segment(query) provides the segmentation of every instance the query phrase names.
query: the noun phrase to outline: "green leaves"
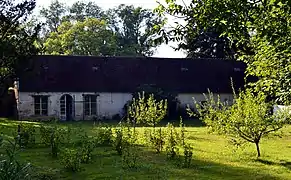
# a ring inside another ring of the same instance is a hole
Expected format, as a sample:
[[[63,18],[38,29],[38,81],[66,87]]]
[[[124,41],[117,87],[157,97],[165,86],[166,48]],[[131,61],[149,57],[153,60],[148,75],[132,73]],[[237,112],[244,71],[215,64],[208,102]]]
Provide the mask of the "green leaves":
[[[35,40],[37,39],[37,35],[39,31],[39,27],[38,25],[30,27],[30,30],[27,30],[23,25],[26,21],[29,16],[32,12],[35,6],[35,1],[26,1],[19,3],[9,0],[1,1],[0,6],[1,11],[0,14],[0,64],[0,96],[2,96],[4,92],[7,92],[8,86],[12,85],[10,84],[15,78],[20,76],[24,69],[30,66],[29,60],[33,56],[38,53],[38,49],[34,45]]]
[[[139,92],[139,96],[136,100],[134,97],[132,104],[129,106],[128,110],[128,114],[129,118],[134,120],[136,124],[146,124],[152,126],[154,126],[164,118],[167,112],[167,100],[164,100],[156,101],[153,94],[150,94],[148,98],[145,97],[145,93],[144,92],[140,93]]]
[[[164,25],[156,30],[159,35],[158,39],[163,39],[166,43],[170,39],[178,42],[180,49],[188,50],[188,56],[200,58],[203,57],[226,57],[232,59],[237,59],[245,61],[248,65],[247,76],[253,76],[258,77],[258,81],[249,84],[258,91],[262,91],[269,95],[274,102],[282,104],[291,104],[291,95],[288,87],[290,87],[290,74],[287,67],[289,68],[291,52],[291,28],[290,24],[291,20],[291,9],[290,2],[285,0],[268,1],[260,2],[237,0],[223,0],[219,1],[215,0],[193,0],[189,5],[185,5],[177,11],[178,3],[174,1],[165,1],[165,5],[160,4],[156,10],[161,16],[171,15],[173,17],[181,17],[185,22],[184,26],[177,25],[173,27],[168,27]]]
[[[261,139],[262,138],[267,136],[271,133],[279,130],[285,125],[289,124],[290,114],[290,108],[273,114],[270,113],[271,108],[273,108],[270,104],[266,103],[267,96],[262,92],[254,92],[250,89],[246,89],[245,91],[240,92],[236,98],[234,99],[234,103],[230,106],[222,102],[219,97],[216,100],[211,92],[208,96],[205,96],[206,102],[203,106],[196,102],[197,111],[202,119],[213,131],[221,134],[225,134],[258,145]],[[190,115],[194,115],[194,112],[190,111]],[[260,156],[260,152],[258,152],[258,156]]]
[[[67,22],[63,22],[58,28],[58,32],[52,32],[46,40],[44,44],[46,48],[46,54],[57,54],[94,55],[98,56],[111,55],[115,55],[117,47],[114,34],[109,30],[107,28],[105,21],[99,20],[95,18],[87,18],[82,22],[80,21],[75,23]]]

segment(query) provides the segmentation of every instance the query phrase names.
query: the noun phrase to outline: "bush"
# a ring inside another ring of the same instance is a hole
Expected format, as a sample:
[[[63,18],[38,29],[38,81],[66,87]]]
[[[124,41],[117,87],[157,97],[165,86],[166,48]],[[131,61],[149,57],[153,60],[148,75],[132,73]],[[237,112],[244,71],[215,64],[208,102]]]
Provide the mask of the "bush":
[[[191,164],[193,152],[193,149],[190,144],[184,144],[183,148],[184,154],[182,163],[182,167],[189,168]]]
[[[164,118],[167,113],[167,100],[163,100],[157,101],[152,93],[147,97],[144,92],[141,93],[140,92],[138,98],[133,98],[132,103],[128,108],[128,118],[133,124],[135,128],[136,123],[137,124],[142,124],[149,125],[154,127]]]
[[[10,143],[10,146],[6,147],[4,155],[1,155],[0,164],[0,179],[3,180],[24,180],[29,179],[30,175],[29,173],[30,165],[29,163],[25,164],[20,163],[17,159],[16,156],[16,146],[17,142],[13,143]]]
[[[130,140],[131,136],[129,131],[128,129],[123,128],[125,127],[119,127],[121,128],[116,128],[115,131],[115,137],[114,142],[113,144],[114,148],[118,154],[118,155],[122,155],[122,154],[125,149],[125,148],[129,146],[131,141]],[[127,130],[127,135],[124,133],[126,133],[126,129]]]
[[[40,128],[40,135],[41,143],[45,145],[46,146],[50,146],[51,144],[51,134],[52,134],[54,130],[53,127],[41,125]]]
[[[137,146],[133,144],[126,146],[124,146],[122,153],[122,164],[123,168],[135,168],[137,166],[138,152],[139,150]]]
[[[18,125],[18,138],[17,136],[18,141],[17,141],[19,146],[22,147],[33,147],[35,144],[36,131],[34,126],[32,125],[26,125],[20,124],[22,125]]]
[[[96,145],[101,145],[108,146],[112,144],[112,131],[111,127],[106,126],[104,127],[98,127],[97,130],[97,135],[95,141]]]
[[[180,137],[177,137],[177,133],[174,126],[172,124],[168,123],[167,127],[167,131],[166,146],[166,151],[168,159],[175,159],[178,154],[179,151],[178,146],[178,140],[176,140]]]
[[[62,151],[61,156],[61,163],[64,167],[67,170],[73,172],[79,171],[80,170],[81,160],[79,156],[79,154],[77,150],[73,149],[70,149],[66,148]]]
[[[150,133],[150,141],[152,146],[153,146],[157,153],[161,153],[165,144],[164,137],[161,127],[160,129],[159,127],[158,131],[155,131],[154,129],[154,131]]]
[[[81,163],[88,163],[92,158],[92,154],[94,150],[94,140],[92,138],[88,137],[88,135],[86,134],[82,136],[83,141],[80,148],[79,149],[79,150],[80,155]]]
[[[115,132],[116,136],[114,142],[114,147],[118,154],[121,155],[122,155],[123,148],[124,146],[123,137],[123,133],[121,128],[117,129],[116,127]]]
[[[69,130],[63,129],[65,128],[60,128],[55,125],[54,127],[46,126],[41,126],[40,129],[41,140],[43,144],[50,147],[51,149],[51,153],[52,157],[56,158],[58,155],[59,150],[60,152],[60,145],[66,143],[68,143],[68,137],[70,137],[70,132],[71,134],[70,128]]]

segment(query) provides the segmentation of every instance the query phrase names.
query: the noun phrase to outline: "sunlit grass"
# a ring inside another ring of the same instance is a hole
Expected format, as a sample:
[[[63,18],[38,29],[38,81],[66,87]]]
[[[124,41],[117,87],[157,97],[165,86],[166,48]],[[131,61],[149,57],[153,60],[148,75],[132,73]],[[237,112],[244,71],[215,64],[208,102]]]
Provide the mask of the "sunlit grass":
[[[112,147],[98,147],[94,152],[94,157],[91,163],[82,165],[82,171],[75,173],[70,173],[65,171],[60,164],[58,160],[53,159],[50,157],[48,148],[37,148],[21,150],[19,155],[21,159],[26,162],[31,162],[34,167],[34,174],[46,174],[54,179],[126,179],[182,179],[203,179],[207,180],[212,179],[240,179],[244,180],[259,179],[291,179],[291,126],[283,129],[284,135],[282,138],[276,137],[272,137],[268,139],[263,139],[261,146],[262,156],[259,160],[256,157],[255,145],[247,144],[243,146],[245,148],[237,148],[229,143],[226,137],[208,133],[207,128],[203,127],[186,127],[188,142],[194,147],[194,154],[191,168],[180,168],[176,166],[174,162],[167,160],[164,154],[156,154],[150,147],[143,147],[139,154],[138,167],[135,169],[126,169],[122,168],[121,159],[117,154]],[[19,122],[13,121],[1,120],[0,123],[2,130],[7,137],[13,137],[13,132],[15,133]],[[95,134],[96,127],[94,127],[92,122],[80,123],[61,123],[60,126],[68,126],[82,128],[91,135]],[[136,129],[139,132],[140,142],[145,142],[144,132],[146,128],[140,127]],[[39,127],[40,123],[33,123],[35,125]]]

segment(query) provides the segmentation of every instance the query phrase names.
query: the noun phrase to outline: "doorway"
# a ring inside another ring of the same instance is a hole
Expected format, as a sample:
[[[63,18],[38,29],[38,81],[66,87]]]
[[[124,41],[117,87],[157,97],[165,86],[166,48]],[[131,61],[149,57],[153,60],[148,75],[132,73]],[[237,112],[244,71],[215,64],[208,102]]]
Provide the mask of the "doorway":
[[[74,105],[73,101],[73,97],[71,95],[67,94],[63,95],[62,95],[60,99],[60,112],[61,118],[67,121],[73,120],[73,107],[74,109],[73,105]]]

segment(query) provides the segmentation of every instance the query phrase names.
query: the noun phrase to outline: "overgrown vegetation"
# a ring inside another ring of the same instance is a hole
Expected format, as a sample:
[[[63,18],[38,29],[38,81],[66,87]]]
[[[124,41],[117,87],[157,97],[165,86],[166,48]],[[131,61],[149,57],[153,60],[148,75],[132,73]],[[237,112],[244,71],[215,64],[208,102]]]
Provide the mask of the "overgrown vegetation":
[[[0,179],[3,180],[25,180],[30,178],[29,169],[30,171],[30,163],[24,163],[20,162],[18,158],[16,157],[17,153],[17,141],[13,142],[9,141],[8,144],[4,145],[3,144],[5,151],[0,157]]]

